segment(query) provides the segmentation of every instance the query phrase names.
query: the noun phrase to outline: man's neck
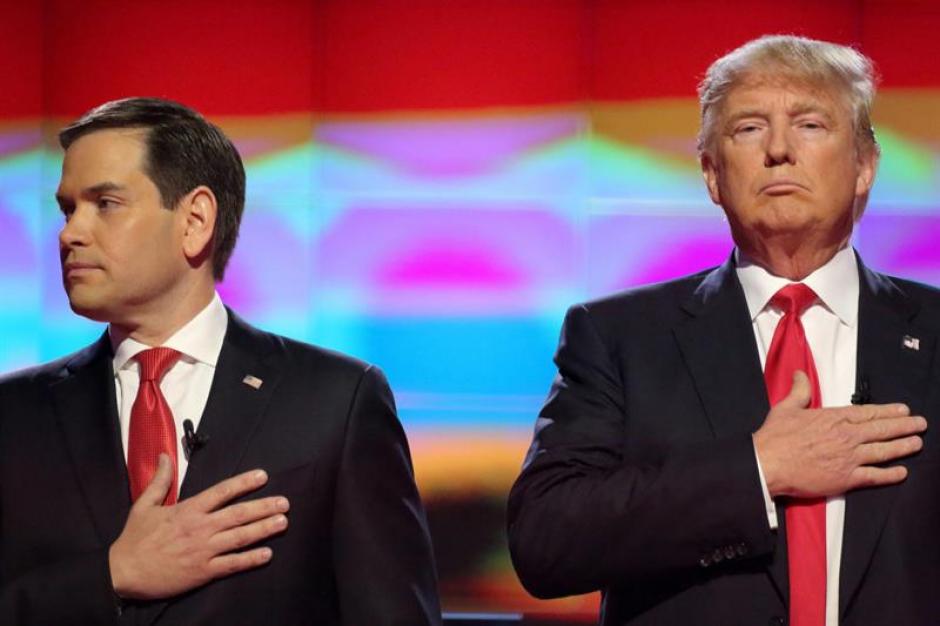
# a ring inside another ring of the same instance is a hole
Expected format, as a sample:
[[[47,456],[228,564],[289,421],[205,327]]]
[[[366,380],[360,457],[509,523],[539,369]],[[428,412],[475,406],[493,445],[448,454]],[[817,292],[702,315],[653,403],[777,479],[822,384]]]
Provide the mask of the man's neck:
[[[181,294],[178,299],[166,298],[164,306],[154,307],[151,311],[140,312],[125,320],[111,322],[111,333],[118,337],[129,337],[147,346],[161,346],[175,333],[208,306],[215,294],[214,283],[209,287],[201,285]]]
[[[739,245],[752,262],[762,267],[772,274],[796,282],[802,280],[830,261],[838,251],[847,245],[847,240],[827,245],[808,244],[800,241],[790,242],[780,240],[774,241],[761,241],[752,246],[745,246]]]

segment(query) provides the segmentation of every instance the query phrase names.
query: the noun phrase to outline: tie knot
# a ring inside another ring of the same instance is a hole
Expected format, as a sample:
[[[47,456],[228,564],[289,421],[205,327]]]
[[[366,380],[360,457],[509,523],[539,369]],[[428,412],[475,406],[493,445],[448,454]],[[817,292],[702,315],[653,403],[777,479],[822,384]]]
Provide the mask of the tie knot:
[[[795,314],[799,316],[811,305],[818,300],[817,294],[809,287],[801,283],[793,283],[782,288],[772,297],[771,302],[772,305],[784,311],[785,314]]]
[[[140,368],[140,377],[141,381],[159,381],[170,367],[179,359],[181,353],[171,348],[159,347],[145,350],[137,354],[134,358],[138,361]]]

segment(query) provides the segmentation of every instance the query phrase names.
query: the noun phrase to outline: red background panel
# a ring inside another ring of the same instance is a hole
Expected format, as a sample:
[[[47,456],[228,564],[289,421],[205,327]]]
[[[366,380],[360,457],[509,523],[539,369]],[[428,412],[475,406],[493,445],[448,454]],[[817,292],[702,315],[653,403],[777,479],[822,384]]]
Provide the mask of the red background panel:
[[[325,41],[323,107],[329,111],[371,111],[397,109],[469,108],[512,105],[546,105],[582,100],[587,98],[585,47],[589,40],[585,31],[590,0],[522,0],[487,2],[476,0],[414,0],[410,2],[327,0],[324,4]]]
[[[4,2],[0,7],[0,117],[38,117],[42,111],[42,55],[43,43],[41,3],[28,2]]]
[[[940,2],[923,0],[870,0],[864,3],[863,18],[863,51],[875,61],[879,73],[882,77],[881,85],[885,87],[937,87],[940,82]]]
[[[796,34],[850,44],[859,44],[859,2],[852,0],[799,0],[788,2],[776,0],[741,0],[733,2],[718,2],[714,0],[675,0],[668,2],[625,2],[621,0],[599,0],[594,4],[594,52],[591,91],[595,100],[610,101],[657,97],[694,97],[697,85],[707,68],[715,59],[749,40],[765,34]]]
[[[310,110],[312,106],[313,65],[313,3],[308,0],[275,0],[261,3],[241,0],[137,0],[129,3],[110,0],[49,0],[45,6],[45,49],[44,86],[47,115],[74,116],[105,100],[134,95],[155,95],[181,100],[207,114],[256,115]]]

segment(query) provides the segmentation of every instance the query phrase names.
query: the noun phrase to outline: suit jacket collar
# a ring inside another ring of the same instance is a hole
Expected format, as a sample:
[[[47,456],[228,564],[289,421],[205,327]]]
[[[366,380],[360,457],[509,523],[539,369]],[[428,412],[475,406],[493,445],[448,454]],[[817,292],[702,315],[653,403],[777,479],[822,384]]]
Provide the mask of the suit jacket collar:
[[[198,435],[208,443],[192,454],[180,492],[180,498],[191,496],[238,472],[240,460],[264,414],[267,405],[282,376],[282,368],[275,364],[278,338],[254,329],[229,309],[229,322],[207,403],[199,424]]]
[[[724,264],[707,274],[691,295],[682,305],[689,317],[674,329],[674,334],[691,375],[714,436],[724,438],[756,431],[769,411],[769,404],[758,351],[744,293],[736,274],[733,254]],[[768,573],[783,602],[787,602],[788,588],[785,533],[782,524],[777,532],[777,549],[766,563]]]
[[[103,545],[110,545],[121,532],[130,508],[129,486],[121,439],[111,362],[111,346],[105,333],[98,341],[69,359],[56,376],[51,385],[52,402],[57,421],[66,443],[80,488],[89,507],[94,524]]]
[[[859,259],[860,289],[857,371],[857,388],[865,390],[866,402],[877,403],[903,402],[909,406],[913,414],[925,414],[929,370],[936,347],[936,336],[916,323],[921,303],[887,277],[867,269]],[[862,582],[895,499],[904,486],[903,482],[898,485],[852,491],[846,495],[846,505],[839,599],[840,617],[844,618]]]

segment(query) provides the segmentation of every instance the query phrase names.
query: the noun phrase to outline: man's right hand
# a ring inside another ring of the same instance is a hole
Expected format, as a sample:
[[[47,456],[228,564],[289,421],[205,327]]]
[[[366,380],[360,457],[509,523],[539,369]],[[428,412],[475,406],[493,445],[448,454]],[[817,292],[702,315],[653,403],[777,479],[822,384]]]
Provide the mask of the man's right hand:
[[[897,483],[906,479],[907,470],[904,466],[879,467],[875,466],[910,455],[922,449],[923,442],[919,434],[928,428],[925,418],[911,415],[908,407],[902,404],[874,404],[817,409],[807,409],[811,396],[810,381],[804,373],[797,371],[789,395],[772,408],[763,424],[752,436],[770,496],[783,495],[806,498],[838,495],[855,489]]]
[[[269,547],[259,547],[239,552],[238,550],[285,530],[287,525],[288,500],[278,495],[225,506],[230,501],[263,486],[267,481],[267,474],[261,470],[253,470],[222,481],[198,494],[171,506],[161,505],[173,481],[169,457],[161,454],[158,469],[151,482],[132,507],[123,531],[109,550],[109,563],[114,590],[120,597],[128,599],[159,599],[168,598],[200,586],[214,579],[263,565],[273,557]]]

